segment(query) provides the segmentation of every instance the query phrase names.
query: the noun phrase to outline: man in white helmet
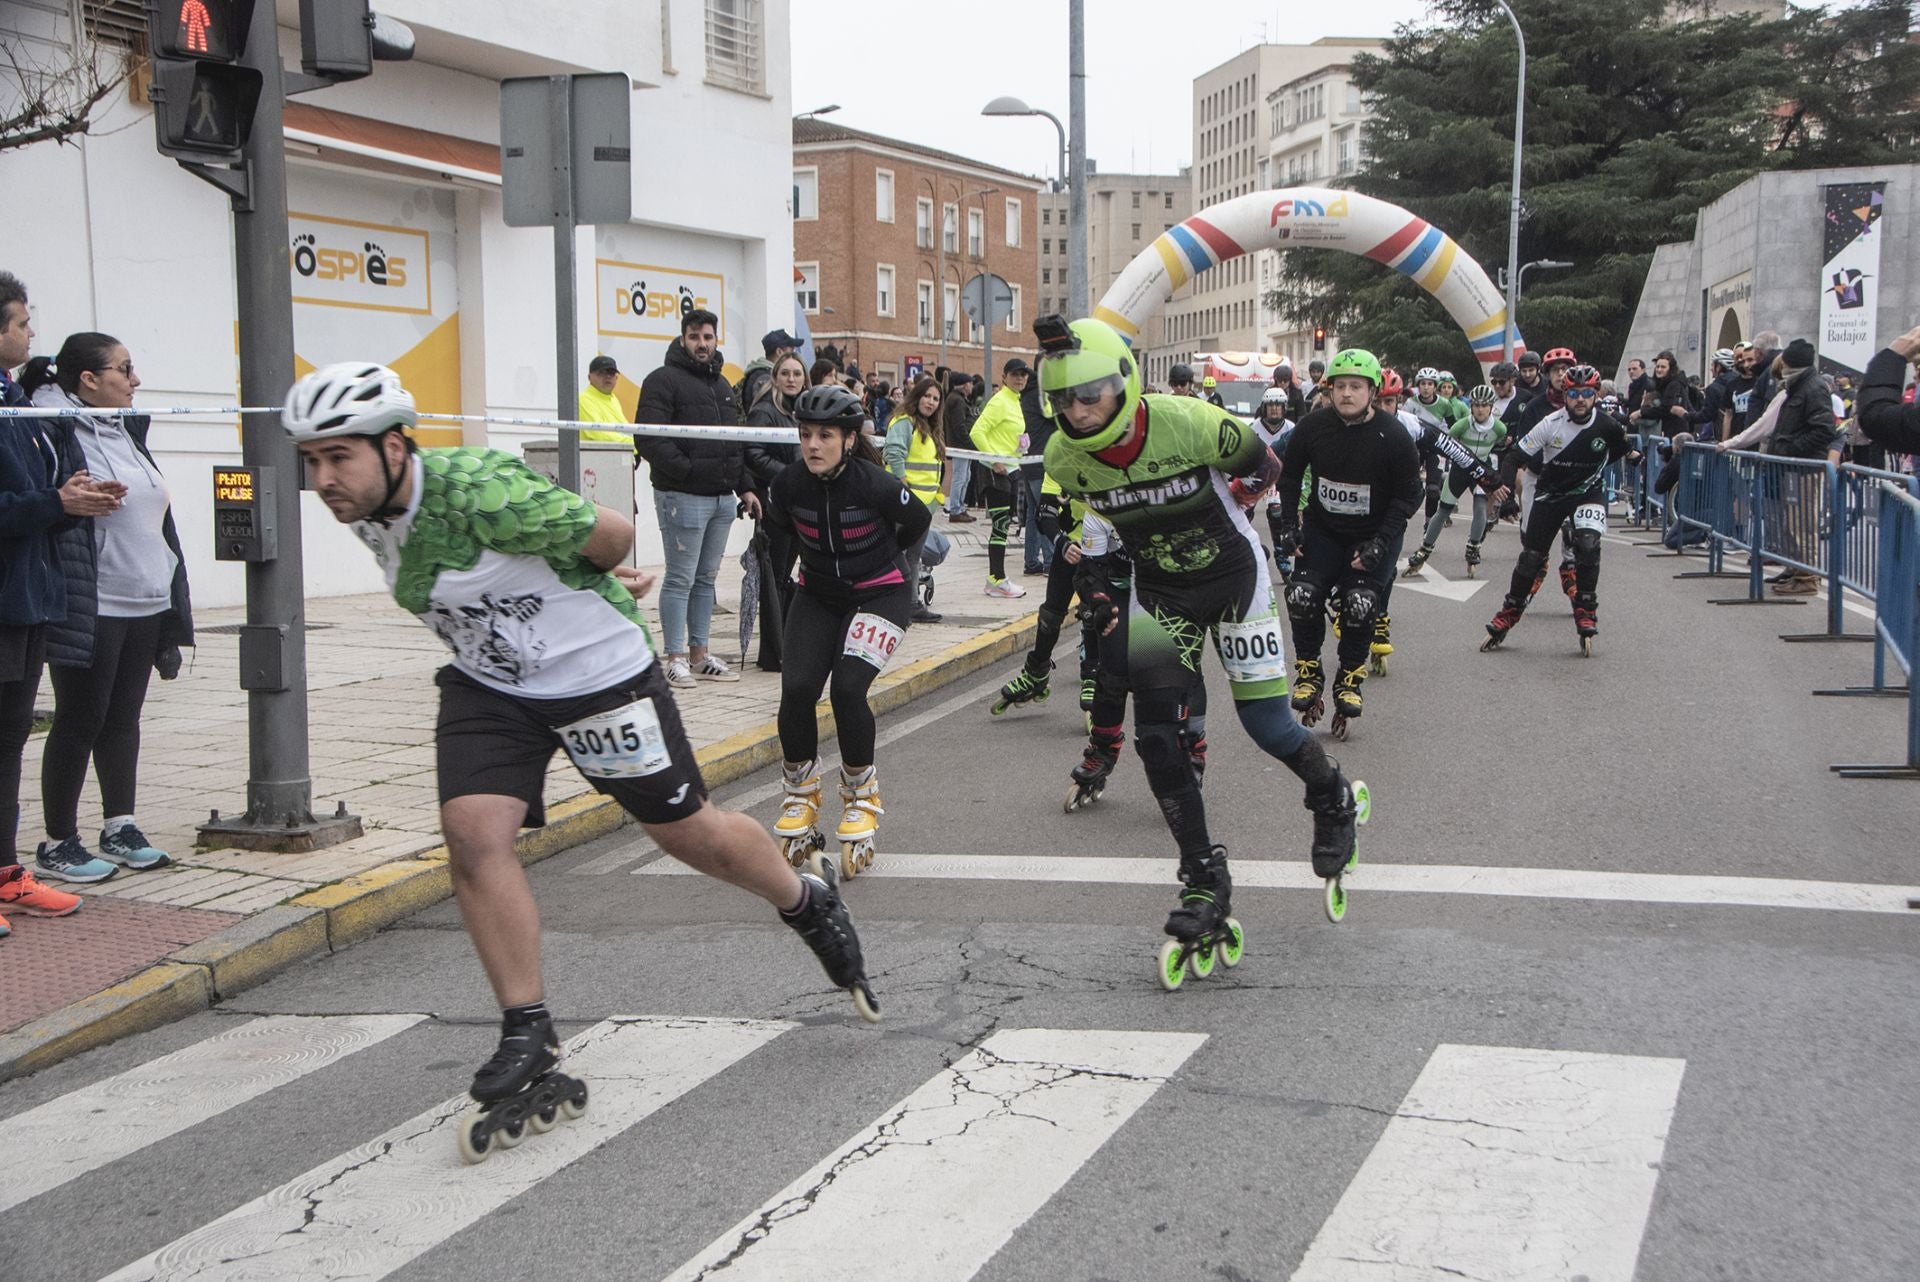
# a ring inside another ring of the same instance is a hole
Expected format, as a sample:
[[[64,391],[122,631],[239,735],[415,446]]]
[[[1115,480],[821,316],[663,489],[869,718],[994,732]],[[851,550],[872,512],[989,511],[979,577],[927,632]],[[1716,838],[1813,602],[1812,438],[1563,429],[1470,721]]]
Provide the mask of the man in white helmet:
[[[555,1071],[559,1044],[544,1002],[537,906],[513,845],[518,828],[544,824],[543,785],[551,754],[563,748],[592,788],[616,799],[668,855],[768,900],[819,955],[833,983],[851,991],[864,1018],[878,1019],[855,932],[830,875],[795,874],[759,823],[712,805],[633,595],[652,586],[639,572],[614,573],[633,544],[629,520],[561,488],[505,451],[480,448],[417,449],[408,432],[416,423],[414,400],[391,369],[365,362],[320,368],[293,386],[282,414],[317,496],[373,550],[397,602],[437,632],[454,657],[434,678],[442,693],[435,739],[442,825],[461,914],[504,1013],[500,1047],[474,1079],[472,1094],[482,1107],[459,1130],[463,1156],[484,1158],[497,1131],[516,1133],[527,1118],[585,1106],[585,1086]]]

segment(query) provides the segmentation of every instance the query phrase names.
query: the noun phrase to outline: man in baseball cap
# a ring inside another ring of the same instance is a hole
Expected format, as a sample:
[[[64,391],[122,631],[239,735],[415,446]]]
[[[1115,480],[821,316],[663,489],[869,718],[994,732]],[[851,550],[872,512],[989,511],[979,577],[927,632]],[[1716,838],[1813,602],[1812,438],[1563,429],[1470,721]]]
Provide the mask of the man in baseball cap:
[[[612,357],[603,354],[592,357],[587,368],[587,386],[579,392],[577,417],[583,421],[625,425],[631,422],[630,416],[613,394],[619,378],[617,363]],[[624,432],[582,431],[579,438],[583,441],[604,441],[631,444],[632,435]]]

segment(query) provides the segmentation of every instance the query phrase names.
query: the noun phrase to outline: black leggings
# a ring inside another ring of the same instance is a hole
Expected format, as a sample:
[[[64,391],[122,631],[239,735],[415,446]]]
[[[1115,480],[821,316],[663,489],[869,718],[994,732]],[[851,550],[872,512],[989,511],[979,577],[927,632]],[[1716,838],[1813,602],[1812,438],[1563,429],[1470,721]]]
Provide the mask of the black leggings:
[[[55,696],[54,720],[44,748],[42,767],[42,798],[48,835],[60,841],[78,832],[78,806],[90,757],[102,794],[103,818],[135,814],[141,714],[158,649],[163,613],[143,618],[97,618],[95,625],[92,665],[87,668],[51,667],[51,681]]]
[[[901,583],[842,604],[825,601],[803,589],[796,593],[786,621],[783,644],[782,689],[778,727],[785,762],[811,762],[818,755],[818,726],[814,708],[824,687],[830,685],[830,698],[843,765],[862,766],[873,764],[875,756],[875,720],[866,695],[882,668],[864,658],[843,653],[848,631],[859,614],[877,615],[903,633],[908,626],[914,596],[908,585]]]
[[[0,868],[16,864],[20,789],[24,748],[30,733],[44,659],[45,626],[0,628],[0,840]]]
[[[988,543],[989,577],[995,579],[1005,579],[1005,553],[1013,519],[1014,488],[1009,476],[991,472],[984,499],[991,522],[991,530]]]

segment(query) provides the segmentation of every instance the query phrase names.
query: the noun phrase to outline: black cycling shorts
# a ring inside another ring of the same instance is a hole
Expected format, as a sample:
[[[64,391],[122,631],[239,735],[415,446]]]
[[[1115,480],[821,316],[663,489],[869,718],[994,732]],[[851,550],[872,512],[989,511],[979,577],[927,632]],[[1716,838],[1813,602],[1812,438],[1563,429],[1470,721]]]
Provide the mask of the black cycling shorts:
[[[612,797],[641,824],[664,824],[689,817],[700,809],[708,794],[676,706],[657,662],[614,688],[584,696],[549,700],[514,697],[487,687],[450,665],[439,670],[434,679],[442,692],[435,735],[440,803],[468,795],[504,795],[524,800],[528,808],[523,827],[544,826],[544,780],[555,749],[566,749],[593,790]],[[628,768],[646,772],[612,778],[588,772],[581,762],[597,763],[602,752],[630,757]],[[627,717],[608,718],[603,715],[632,707]]]

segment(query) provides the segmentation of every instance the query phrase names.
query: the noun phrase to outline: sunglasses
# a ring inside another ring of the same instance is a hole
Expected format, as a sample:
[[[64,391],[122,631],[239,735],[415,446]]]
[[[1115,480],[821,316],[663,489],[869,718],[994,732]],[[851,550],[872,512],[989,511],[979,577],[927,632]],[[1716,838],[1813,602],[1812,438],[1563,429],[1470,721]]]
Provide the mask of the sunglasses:
[[[1596,399],[1600,393],[1594,389],[1568,389],[1563,393],[1566,399]]]

